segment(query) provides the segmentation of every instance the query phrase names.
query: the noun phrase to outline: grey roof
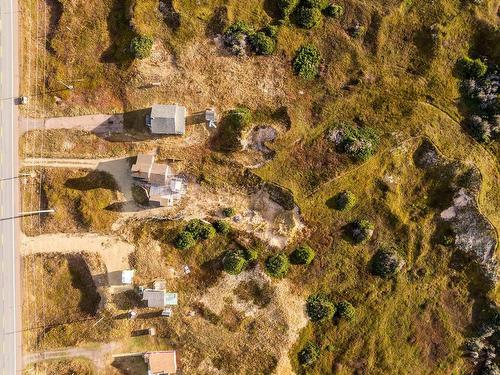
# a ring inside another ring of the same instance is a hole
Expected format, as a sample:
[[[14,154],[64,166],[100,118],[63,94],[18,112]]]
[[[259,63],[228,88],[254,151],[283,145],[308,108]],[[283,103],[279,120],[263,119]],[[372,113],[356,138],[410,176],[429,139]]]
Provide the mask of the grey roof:
[[[184,134],[185,130],[185,119],[186,111],[185,107],[176,105],[166,105],[156,104],[152,106],[151,113],[151,131],[155,134]]]
[[[146,300],[147,302],[148,307],[164,307],[165,305],[165,291],[161,290],[160,290],[147,289],[143,291],[143,300]]]

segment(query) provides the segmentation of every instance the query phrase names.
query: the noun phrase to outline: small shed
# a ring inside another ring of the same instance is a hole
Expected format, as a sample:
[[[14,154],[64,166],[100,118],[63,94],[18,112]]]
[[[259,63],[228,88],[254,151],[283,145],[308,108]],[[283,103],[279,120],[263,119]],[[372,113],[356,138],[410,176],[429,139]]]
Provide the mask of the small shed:
[[[185,126],[186,108],[178,105],[170,105],[154,104],[151,110],[151,114],[148,120],[147,120],[153,134],[182,135],[185,133]]]
[[[128,285],[132,284],[134,275],[135,274],[135,270],[123,270],[122,273],[121,278],[122,284],[124,284]]]
[[[176,353],[175,349],[168,351],[162,351],[148,352],[143,355],[143,357],[148,366],[148,375],[171,375],[176,374],[177,370]]]

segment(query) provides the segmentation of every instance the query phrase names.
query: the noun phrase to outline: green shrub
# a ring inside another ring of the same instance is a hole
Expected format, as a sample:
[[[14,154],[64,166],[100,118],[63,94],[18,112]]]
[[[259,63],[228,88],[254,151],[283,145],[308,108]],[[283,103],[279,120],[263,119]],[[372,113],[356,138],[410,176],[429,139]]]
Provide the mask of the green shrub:
[[[373,234],[374,229],[374,225],[369,221],[364,219],[360,219],[352,223],[352,238],[355,243],[361,243],[365,242],[371,238]]]
[[[361,128],[349,125],[344,125],[334,131],[336,134],[335,141],[340,147],[342,151],[347,153],[352,158],[357,161],[365,161],[374,154],[378,146],[378,137],[374,129],[367,127],[363,127]]]
[[[223,151],[236,151],[242,148],[241,141],[242,132],[247,129],[252,120],[251,112],[245,108],[237,108],[227,112],[224,116],[218,129],[217,139],[215,140],[217,148]]]
[[[272,25],[268,25],[262,29],[262,32],[266,35],[271,38],[276,39],[279,30],[278,26]]]
[[[196,244],[196,241],[191,233],[186,231],[181,231],[177,236],[174,242],[176,248],[184,250],[184,249],[188,249],[192,247]]]
[[[344,319],[350,320],[354,319],[355,315],[355,309],[352,304],[346,301],[340,301],[336,306],[336,314],[339,318]]]
[[[258,32],[251,36],[250,41],[255,52],[260,55],[270,55],[274,52],[276,47],[276,43],[274,39],[270,37],[263,32]]]
[[[396,251],[388,249],[380,249],[374,256],[372,260],[372,272],[373,274],[383,278],[389,278],[395,275],[400,270],[404,263],[399,256]]]
[[[307,313],[311,321],[318,322],[325,321],[333,318],[336,311],[335,305],[323,294],[318,294],[312,295],[307,299],[306,307]]]
[[[355,38],[361,38],[365,35],[366,31],[366,27],[363,25],[356,24],[351,30],[351,36]]]
[[[236,37],[240,35],[251,35],[254,33],[254,29],[245,22],[240,20],[238,20],[226,28],[224,35],[227,37]]]
[[[340,5],[330,4],[325,8],[324,12],[326,16],[338,19],[339,18],[344,14],[344,8]]]
[[[195,240],[203,240],[215,237],[215,229],[211,224],[206,223],[199,219],[191,219],[185,227],[185,231],[190,232]]]
[[[243,257],[249,262],[253,262],[257,260],[258,258],[258,252],[256,249],[250,248],[245,248],[243,251]]]
[[[346,190],[341,192],[336,195],[335,200],[335,208],[338,210],[342,211],[346,211],[351,209],[355,206],[356,202],[356,198],[355,195],[351,192]]]
[[[217,220],[212,224],[216,231],[221,234],[227,234],[230,232],[231,228],[230,224],[227,221],[223,220]]]
[[[321,59],[321,55],[317,48],[313,45],[307,44],[309,45],[304,45],[299,48],[296,53],[293,62],[293,68],[295,73],[301,77],[307,79],[314,79],[318,75],[318,71]]]
[[[293,12],[297,5],[299,0],[277,0],[277,6],[280,11],[283,18],[287,17]]]
[[[302,6],[312,8],[317,8],[322,10],[325,9],[328,5],[328,1],[326,0],[302,0],[301,3]]]
[[[290,260],[292,264],[308,265],[311,263],[315,256],[315,252],[311,247],[306,244],[304,244],[295,249],[290,255]]]
[[[295,23],[299,26],[303,28],[310,29],[318,25],[321,20],[322,16],[321,10],[317,8],[299,7],[295,12],[294,17]]]
[[[275,255],[268,257],[265,263],[266,272],[273,277],[280,278],[284,277],[287,273],[289,268],[289,261],[287,255],[280,253]]]
[[[236,214],[236,210],[232,207],[227,207],[223,209],[222,212],[224,216],[229,218],[234,216]]]
[[[153,39],[148,36],[136,36],[131,40],[130,47],[130,51],[133,57],[139,59],[143,59],[150,56],[152,49],[153,43]]]
[[[241,273],[245,269],[247,262],[243,256],[242,257],[241,251],[233,251],[226,254],[223,259],[223,267],[226,272],[233,275],[237,275]]]
[[[479,58],[473,59],[467,56],[465,56],[458,61],[458,66],[461,74],[467,78],[479,78],[485,75],[487,71],[487,65]]]
[[[298,354],[298,358],[299,362],[302,366],[310,366],[315,363],[318,359],[320,354],[320,350],[318,346],[313,342],[308,342]]]

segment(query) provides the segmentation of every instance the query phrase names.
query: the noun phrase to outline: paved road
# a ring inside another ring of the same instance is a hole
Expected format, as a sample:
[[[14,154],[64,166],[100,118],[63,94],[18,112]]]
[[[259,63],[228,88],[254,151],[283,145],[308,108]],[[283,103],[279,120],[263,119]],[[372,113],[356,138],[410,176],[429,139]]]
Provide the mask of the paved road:
[[[17,69],[18,65],[17,20],[17,5],[16,0],[0,0],[0,131],[0,180],[0,218],[4,219],[16,216],[18,208],[18,180],[12,177],[17,176],[17,112],[14,103],[14,96],[17,95],[18,85]],[[20,310],[20,289],[18,243],[18,220],[8,219],[0,221],[0,229],[1,233],[0,242],[0,374],[8,375],[21,373],[21,369]]]

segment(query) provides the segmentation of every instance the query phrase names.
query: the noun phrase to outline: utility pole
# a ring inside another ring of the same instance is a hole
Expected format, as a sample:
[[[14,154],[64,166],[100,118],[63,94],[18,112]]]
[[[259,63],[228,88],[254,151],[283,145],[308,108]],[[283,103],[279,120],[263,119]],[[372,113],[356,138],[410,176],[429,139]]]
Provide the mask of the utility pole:
[[[68,89],[71,90],[75,89],[74,88],[74,86],[72,85],[68,85],[63,82],[63,81],[57,81],[60,83]]]
[[[53,213],[56,211],[53,209],[49,209],[45,210],[41,210],[20,212],[17,216],[19,217],[26,216],[34,215],[38,214],[49,213]]]

